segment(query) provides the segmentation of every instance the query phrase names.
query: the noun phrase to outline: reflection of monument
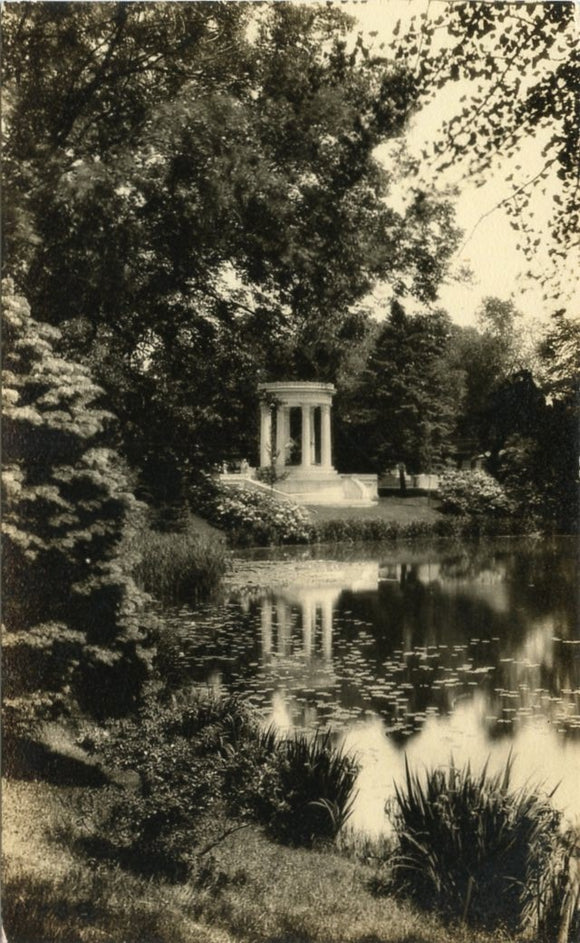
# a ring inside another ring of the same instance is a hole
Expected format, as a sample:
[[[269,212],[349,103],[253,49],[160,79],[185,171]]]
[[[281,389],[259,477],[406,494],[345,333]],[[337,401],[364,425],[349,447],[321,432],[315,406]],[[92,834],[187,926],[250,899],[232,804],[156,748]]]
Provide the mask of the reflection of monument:
[[[325,661],[332,658],[333,608],[341,593],[341,589],[317,587],[302,591],[298,599],[296,593],[278,593],[275,598],[265,597],[261,600],[261,628],[263,653],[266,658],[274,653],[281,656],[288,657],[292,655],[292,630],[294,622],[294,610],[298,608],[299,622],[302,634],[302,654],[308,659],[312,658],[320,639],[320,650]]]
[[[376,590],[378,583],[378,564],[374,562],[358,563],[344,563],[330,571],[326,582],[294,582],[289,586],[282,586],[267,595],[262,595],[260,599],[263,654],[268,655],[276,654],[288,657],[292,654],[292,630],[294,625],[299,625],[302,635],[301,653],[308,658],[319,648],[325,660],[332,657],[333,614],[341,594],[346,590],[355,591]]]
[[[338,565],[329,564],[327,581],[314,583],[306,579],[276,588],[259,596],[261,640],[263,665],[272,694],[270,721],[281,727],[314,727],[331,714],[336,707],[335,697],[338,681],[333,664],[333,640],[334,616],[343,591],[377,590],[378,582],[378,564],[374,562],[349,562]]]
[[[264,383],[260,388],[264,398],[261,407],[260,440],[260,468],[274,467],[279,477],[275,487],[301,503],[317,504],[368,504],[377,499],[377,477],[373,475],[340,475],[332,464],[331,404],[335,390],[333,384],[316,382],[287,382]]]

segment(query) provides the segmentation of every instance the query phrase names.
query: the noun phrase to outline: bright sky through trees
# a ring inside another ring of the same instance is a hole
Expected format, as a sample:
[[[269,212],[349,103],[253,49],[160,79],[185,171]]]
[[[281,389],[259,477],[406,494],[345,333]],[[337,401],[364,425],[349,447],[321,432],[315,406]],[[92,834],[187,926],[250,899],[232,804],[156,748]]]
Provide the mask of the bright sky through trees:
[[[497,206],[512,193],[507,177],[516,169],[522,181],[532,179],[543,165],[542,149],[550,134],[541,129],[536,135],[527,137],[523,148],[511,159],[495,159],[485,186],[477,187],[466,173],[466,165],[456,164],[435,180],[429,165],[425,164],[424,183],[441,187],[445,185],[458,186],[457,221],[466,234],[455,257],[456,269],[467,265],[474,273],[470,283],[448,283],[441,288],[441,303],[457,323],[474,323],[476,311],[483,297],[493,295],[506,299],[512,298],[528,319],[547,319],[557,307],[567,307],[570,315],[577,308],[579,259],[570,259],[561,287],[563,292],[558,300],[546,299],[541,285],[526,274],[530,270],[546,272],[551,264],[542,240],[531,263],[518,248],[519,237],[512,227],[504,206]],[[383,42],[386,48],[392,40],[394,26],[400,19],[403,33],[413,17],[424,15],[431,20],[453,6],[449,0],[349,0],[340,4],[341,8],[357,19],[358,27],[376,50]],[[419,158],[424,147],[433,141],[443,120],[458,110],[461,95],[468,90],[464,82],[453,82],[438,92],[436,101],[413,118],[406,140],[411,155]],[[553,206],[553,194],[558,192],[559,181],[552,173],[544,194],[541,187],[534,188],[531,207],[539,237],[546,231]],[[438,34],[441,45],[450,39],[443,28]],[[492,6],[506,6],[498,2]]]

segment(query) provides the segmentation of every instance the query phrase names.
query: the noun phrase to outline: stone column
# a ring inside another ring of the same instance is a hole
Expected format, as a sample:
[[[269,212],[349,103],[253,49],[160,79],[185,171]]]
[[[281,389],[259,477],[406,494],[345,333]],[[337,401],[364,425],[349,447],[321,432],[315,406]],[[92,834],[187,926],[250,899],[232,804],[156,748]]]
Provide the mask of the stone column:
[[[332,467],[331,441],[330,404],[323,404],[321,407],[321,465],[324,467]]]
[[[311,408],[308,404],[301,407],[302,415],[302,450],[301,463],[302,467],[311,467]]]
[[[271,408],[265,404],[261,404],[261,418],[260,441],[260,466],[265,467],[269,466],[271,461],[272,445],[272,417]]]
[[[315,411],[316,407],[311,407],[310,412],[311,432],[310,453],[310,464],[314,466],[316,463],[316,418]]]
[[[286,463],[286,449],[288,438],[288,407],[280,405],[277,409],[276,449],[276,454],[275,464],[283,467]]]

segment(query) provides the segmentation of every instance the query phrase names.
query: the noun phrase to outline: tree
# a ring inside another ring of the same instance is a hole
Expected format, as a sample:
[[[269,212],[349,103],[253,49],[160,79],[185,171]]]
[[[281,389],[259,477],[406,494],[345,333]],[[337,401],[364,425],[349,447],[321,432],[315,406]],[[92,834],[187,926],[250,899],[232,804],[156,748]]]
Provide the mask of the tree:
[[[148,668],[139,621],[140,596],[119,553],[124,527],[136,507],[118,456],[103,444],[112,416],[99,406],[102,391],[94,384],[86,368],[54,353],[59,331],[32,319],[28,306],[9,283],[4,285],[5,318],[4,339],[4,373],[5,407],[3,427],[3,549],[4,617],[7,631],[4,692],[6,710],[18,717],[46,718],[80,705],[98,716],[124,712],[137,701]]]
[[[571,250],[578,245],[580,186],[578,151],[577,89],[580,81],[574,3],[558,0],[539,3],[490,3],[483,0],[447,3],[438,16],[417,18],[401,38],[395,39],[391,50],[415,73],[418,107],[427,109],[446,87],[461,82],[461,94],[456,111],[442,125],[423,155],[431,173],[445,171],[451,164],[463,166],[465,177],[481,184],[498,159],[517,158],[529,144],[530,137],[545,136],[541,166],[527,179],[522,160],[505,178],[512,192],[502,200],[516,230],[522,234],[522,248],[532,263],[532,273],[543,281],[553,280],[556,292]],[[531,197],[535,190],[547,191],[552,197],[552,216],[548,231],[534,226]],[[555,267],[553,271],[534,271],[533,261],[540,244],[547,245]]]
[[[491,469],[505,487],[523,517],[531,517],[544,525],[548,524],[565,533],[575,532],[578,521],[578,458],[580,442],[580,430],[577,413],[561,401],[549,402],[528,371],[521,371],[499,386],[490,399],[488,438]]]
[[[254,419],[245,390],[238,404],[211,377],[234,349],[245,352],[228,363],[241,371],[231,384],[240,394],[244,374],[335,378],[352,332],[352,308],[379,278],[431,302],[458,239],[450,204],[418,190],[403,213],[388,204],[391,175],[375,158],[376,145],[401,133],[413,92],[409,74],[396,63],[370,56],[362,43],[348,47],[349,18],[327,6],[209,4],[58,4],[31,6],[16,4],[6,11],[6,73],[9,101],[7,155],[7,262],[43,317],[64,327],[68,352],[87,359],[126,429],[132,429],[131,457],[139,461],[156,450],[155,429],[189,429],[175,438],[173,472],[178,478],[188,463],[207,463],[213,456],[206,448],[208,428],[225,428],[227,415],[245,416],[242,441],[249,444]],[[190,372],[174,383],[181,362]]]
[[[452,327],[449,317],[442,311],[409,317],[401,304],[394,301],[389,317],[379,332],[360,387],[351,398],[345,413],[351,440],[357,441],[362,455],[367,455],[373,470],[381,472],[388,466],[402,461],[414,471],[430,471],[439,467],[454,450],[455,429],[463,392],[464,372],[452,367],[446,358]]]
[[[477,312],[478,328],[456,328],[451,339],[449,350],[449,359],[454,368],[465,371],[465,393],[458,428],[461,451],[472,454],[485,451],[489,446],[488,427],[493,421],[493,408],[490,404],[494,393],[500,385],[508,382],[513,375],[528,370],[534,361],[520,326],[522,316],[513,303],[492,297],[486,297]]]
[[[566,310],[560,309],[553,314],[551,323],[541,342],[539,351],[541,360],[540,374],[543,388],[548,394],[558,400],[578,409],[578,398],[580,394],[580,320],[566,317]]]

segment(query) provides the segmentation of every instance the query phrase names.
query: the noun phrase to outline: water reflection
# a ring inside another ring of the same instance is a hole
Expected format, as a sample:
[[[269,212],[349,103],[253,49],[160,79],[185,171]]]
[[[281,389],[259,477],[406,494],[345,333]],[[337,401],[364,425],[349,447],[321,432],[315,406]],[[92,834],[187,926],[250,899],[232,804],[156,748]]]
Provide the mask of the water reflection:
[[[574,814],[580,814],[576,783],[580,778],[580,647],[577,636],[576,574],[574,544],[566,540],[543,545],[508,542],[442,550],[382,552],[371,560],[273,560],[258,565],[248,562],[248,581],[244,584],[242,564],[238,564],[236,587],[224,604],[193,613],[186,609],[170,615],[176,638],[175,684],[187,678],[209,681],[216,690],[244,691],[268,719],[287,729],[332,726],[362,758],[361,797],[356,813],[360,827],[375,829],[384,821],[383,806],[393,780],[402,773],[404,752],[415,763],[429,765],[470,758],[475,765],[491,755],[492,765],[504,762],[511,746],[518,755],[516,770],[522,778],[562,780],[557,800]]]

